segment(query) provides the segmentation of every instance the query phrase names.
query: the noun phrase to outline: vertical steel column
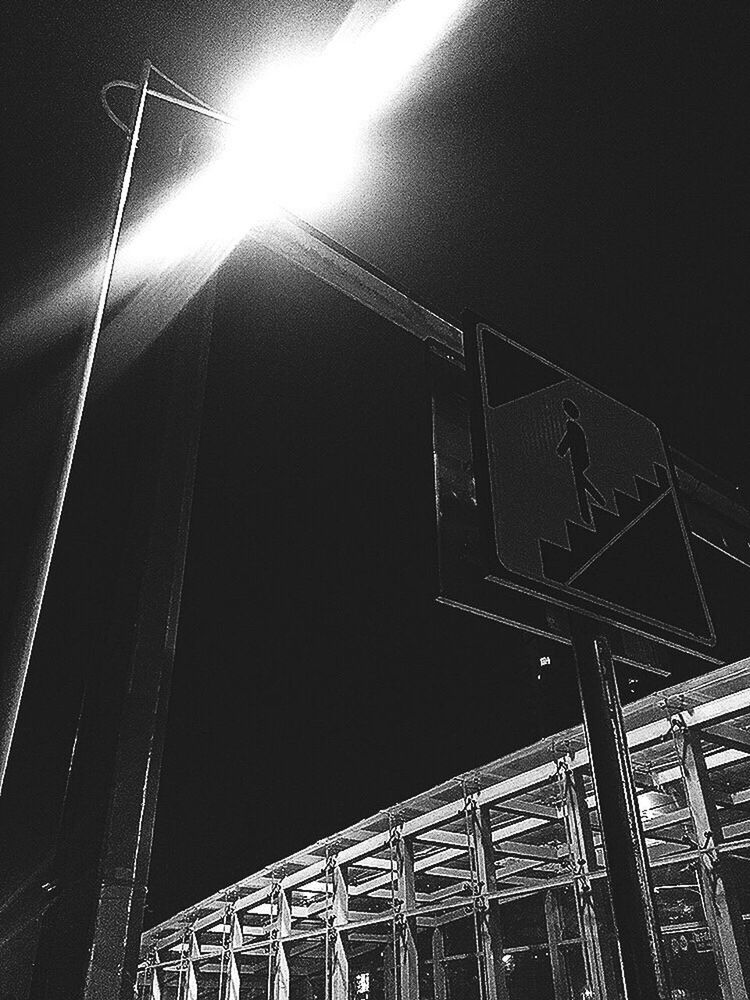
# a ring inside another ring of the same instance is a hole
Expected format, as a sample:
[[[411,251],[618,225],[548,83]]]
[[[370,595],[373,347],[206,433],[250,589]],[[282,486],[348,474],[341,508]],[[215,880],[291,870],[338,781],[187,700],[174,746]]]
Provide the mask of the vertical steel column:
[[[545,895],[545,919],[549,951],[550,964],[553,986],[554,1000],[570,1000],[570,991],[566,968],[560,946],[560,941],[562,937],[562,921],[558,896],[554,889],[549,889]]]
[[[395,848],[396,877],[398,881],[397,911],[394,915],[396,924],[398,958],[395,973],[398,1000],[419,1000],[419,967],[417,959],[417,917],[408,915],[403,911],[413,911],[417,904],[417,894],[414,884],[414,840],[410,837],[403,837],[399,834],[391,840]]]
[[[750,995],[750,949],[735,885],[727,865],[727,859],[721,856],[718,849],[723,840],[723,830],[698,733],[689,729],[680,716],[674,716],[671,721],[673,737],[679,760],[689,809],[697,845],[701,853],[698,868],[701,893],[722,992],[723,1000],[747,1000]]]
[[[226,911],[224,924],[221,961],[219,1000],[240,1000],[240,975],[235,950],[241,947],[244,941],[241,925],[239,919],[232,906],[228,906]]]
[[[481,895],[475,900],[479,908],[482,955],[482,967],[485,989],[484,995],[487,1000],[509,1000],[509,993],[503,960],[503,946],[500,916],[500,906],[497,900],[488,900]],[[492,839],[491,819],[489,807],[484,806],[473,811],[473,819],[476,825],[477,861],[478,886],[480,894],[496,892],[497,888],[494,845]]]
[[[445,951],[444,933],[442,927],[436,926],[433,931],[432,940],[433,984],[434,1000],[447,1000],[446,980],[444,963]]]
[[[158,974],[158,970],[152,967],[151,971],[149,1000],[161,1000],[162,995],[161,986]]]
[[[406,916],[404,911],[413,911],[416,906],[416,897],[414,867],[414,843],[411,837],[401,837],[399,841],[398,860],[398,896],[400,911],[397,917],[399,944],[399,966],[397,972],[399,983],[399,1000],[419,1000],[419,984],[417,946],[417,916]]]
[[[572,771],[566,758],[560,758],[558,766],[564,822],[571,869],[574,877],[574,888],[579,919],[584,961],[588,983],[595,1000],[612,1000],[619,995],[611,959],[611,949],[607,949],[606,933],[612,922],[608,902],[602,893],[595,891],[589,874],[597,868],[595,847],[581,772]]]
[[[291,905],[286,894],[277,883],[272,892],[271,901],[273,922],[270,930],[269,957],[270,973],[269,977],[270,995],[269,1000],[289,1000],[291,986],[289,965],[284,943],[291,933],[292,925]],[[274,907],[276,908],[275,921],[273,921],[274,915]]]
[[[131,995],[140,942],[172,676],[189,531],[213,313],[213,285],[183,315],[174,349],[173,380],[161,445],[162,450],[150,520],[147,550],[139,572],[137,617],[133,623],[128,685],[124,694],[115,761],[111,776],[108,816],[102,839],[95,921],[83,1000],[121,1000]]]
[[[392,911],[392,939],[384,951],[384,984],[386,1000],[419,1000],[417,947],[416,942],[417,928],[416,917],[406,915],[405,910],[413,911],[416,906],[416,895],[414,873],[414,847],[413,838],[403,838],[402,833],[402,823],[389,816],[390,833],[389,837],[391,905]]]
[[[196,934],[190,929],[183,938],[177,993],[177,1000],[198,1000],[198,986],[194,963],[200,958],[200,948]]]
[[[348,897],[348,890],[344,871],[336,862],[333,871],[332,925],[329,929],[332,939],[333,948],[331,978],[331,1000],[349,1000],[349,968],[344,935],[349,920]]]
[[[142,983],[143,989],[138,993],[138,997],[144,1000],[161,1000],[161,985],[157,967],[160,961],[158,951],[154,950],[139,971],[139,979]]]
[[[389,941],[385,947],[383,953],[383,964],[384,992],[386,1000],[397,1000],[397,986],[396,965],[393,950]]]
[[[596,624],[581,616],[571,614],[571,628],[585,728],[595,785],[603,841],[607,860],[610,892],[621,957],[627,1000],[669,1000],[670,995],[653,899],[653,891],[632,773],[619,696],[608,642],[598,631]]]

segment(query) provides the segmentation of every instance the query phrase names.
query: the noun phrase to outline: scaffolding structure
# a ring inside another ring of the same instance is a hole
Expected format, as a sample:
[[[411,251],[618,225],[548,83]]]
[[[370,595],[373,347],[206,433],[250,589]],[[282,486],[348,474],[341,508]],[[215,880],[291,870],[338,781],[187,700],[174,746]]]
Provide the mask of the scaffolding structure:
[[[403,802],[240,881],[144,933],[136,992],[140,1000],[457,1000],[611,1000],[622,997],[618,954],[588,755],[580,726],[544,740]],[[746,1000],[750,995],[750,950],[747,931],[750,900],[750,658],[629,704],[625,720],[673,997],[677,1000]]]

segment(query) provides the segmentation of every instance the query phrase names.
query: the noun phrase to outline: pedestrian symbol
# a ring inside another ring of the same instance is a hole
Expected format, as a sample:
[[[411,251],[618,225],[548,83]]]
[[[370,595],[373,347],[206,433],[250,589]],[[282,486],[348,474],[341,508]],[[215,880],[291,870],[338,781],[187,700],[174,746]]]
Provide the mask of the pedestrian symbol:
[[[473,430],[478,497],[490,538],[491,576],[496,582],[609,620],[659,639],[669,635],[712,644],[714,637],[660,432],[651,421],[509,340],[490,327],[475,323],[466,328],[466,354],[475,394]]]
[[[563,408],[568,417],[565,433],[557,448],[558,456],[569,455],[575,485],[580,513],[583,520],[590,524],[592,519],[588,495],[602,507],[606,506],[603,496],[588,478],[587,473],[590,461],[586,435],[579,421],[580,411],[573,401],[567,398],[563,400]]]

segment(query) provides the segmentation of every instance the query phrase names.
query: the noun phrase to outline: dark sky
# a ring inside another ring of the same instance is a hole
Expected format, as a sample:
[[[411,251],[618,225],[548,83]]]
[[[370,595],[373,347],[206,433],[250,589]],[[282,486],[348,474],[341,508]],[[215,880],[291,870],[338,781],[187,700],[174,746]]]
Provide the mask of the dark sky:
[[[242,245],[221,271],[170,725],[154,851],[149,921],[154,921],[259,867],[425,787],[541,735],[522,641],[507,629],[437,606],[429,397],[422,346],[254,244]],[[744,87],[746,12],[741,4],[486,3],[443,45],[366,135],[365,169],[341,204],[311,220],[449,319],[470,306],[527,345],[654,418],[670,443],[745,490],[748,480],[745,302],[746,162]],[[144,57],[221,107],[238,80],[280,47],[323,43],[343,17],[347,3],[104,4],[30,4],[9,15],[3,87],[6,252],[3,285],[9,302],[32,296],[42,277],[102,238],[124,138],[100,111],[98,89],[112,77],[136,78]],[[149,182],[182,175],[175,138],[185,132],[202,157],[210,147],[211,133],[156,115],[147,129],[142,160]],[[5,377],[6,411],[54,377],[59,348]],[[31,707],[21,725],[42,772],[64,741],[37,748]],[[43,780],[16,759],[12,789]],[[50,688],[39,674],[30,705],[49,705]],[[24,498],[11,481],[7,500],[16,515]],[[71,534],[64,549],[73,567],[77,545]]]

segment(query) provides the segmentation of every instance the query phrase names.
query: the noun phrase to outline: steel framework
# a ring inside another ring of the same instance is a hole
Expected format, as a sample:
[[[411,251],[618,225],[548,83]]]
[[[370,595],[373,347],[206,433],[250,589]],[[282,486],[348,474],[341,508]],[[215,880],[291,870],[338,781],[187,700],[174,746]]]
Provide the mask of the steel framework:
[[[602,844],[584,735],[578,726],[409,799],[238,882],[143,934],[138,985],[141,1000],[214,998],[218,1000],[377,997],[398,1000],[466,998],[544,997],[565,1000],[581,997],[614,998],[622,995]],[[637,701],[624,709],[627,737],[635,773],[662,938],[671,961],[673,995],[737,1000],[748,996],[747,928],[750,891],[744,888],[750,853],[750,665],[750,658]],[[702,968],[704,993],[679,992],[679,965],[691,958]],[[534,916],[524,924],[526,941],[518,936],[518,909]]]

